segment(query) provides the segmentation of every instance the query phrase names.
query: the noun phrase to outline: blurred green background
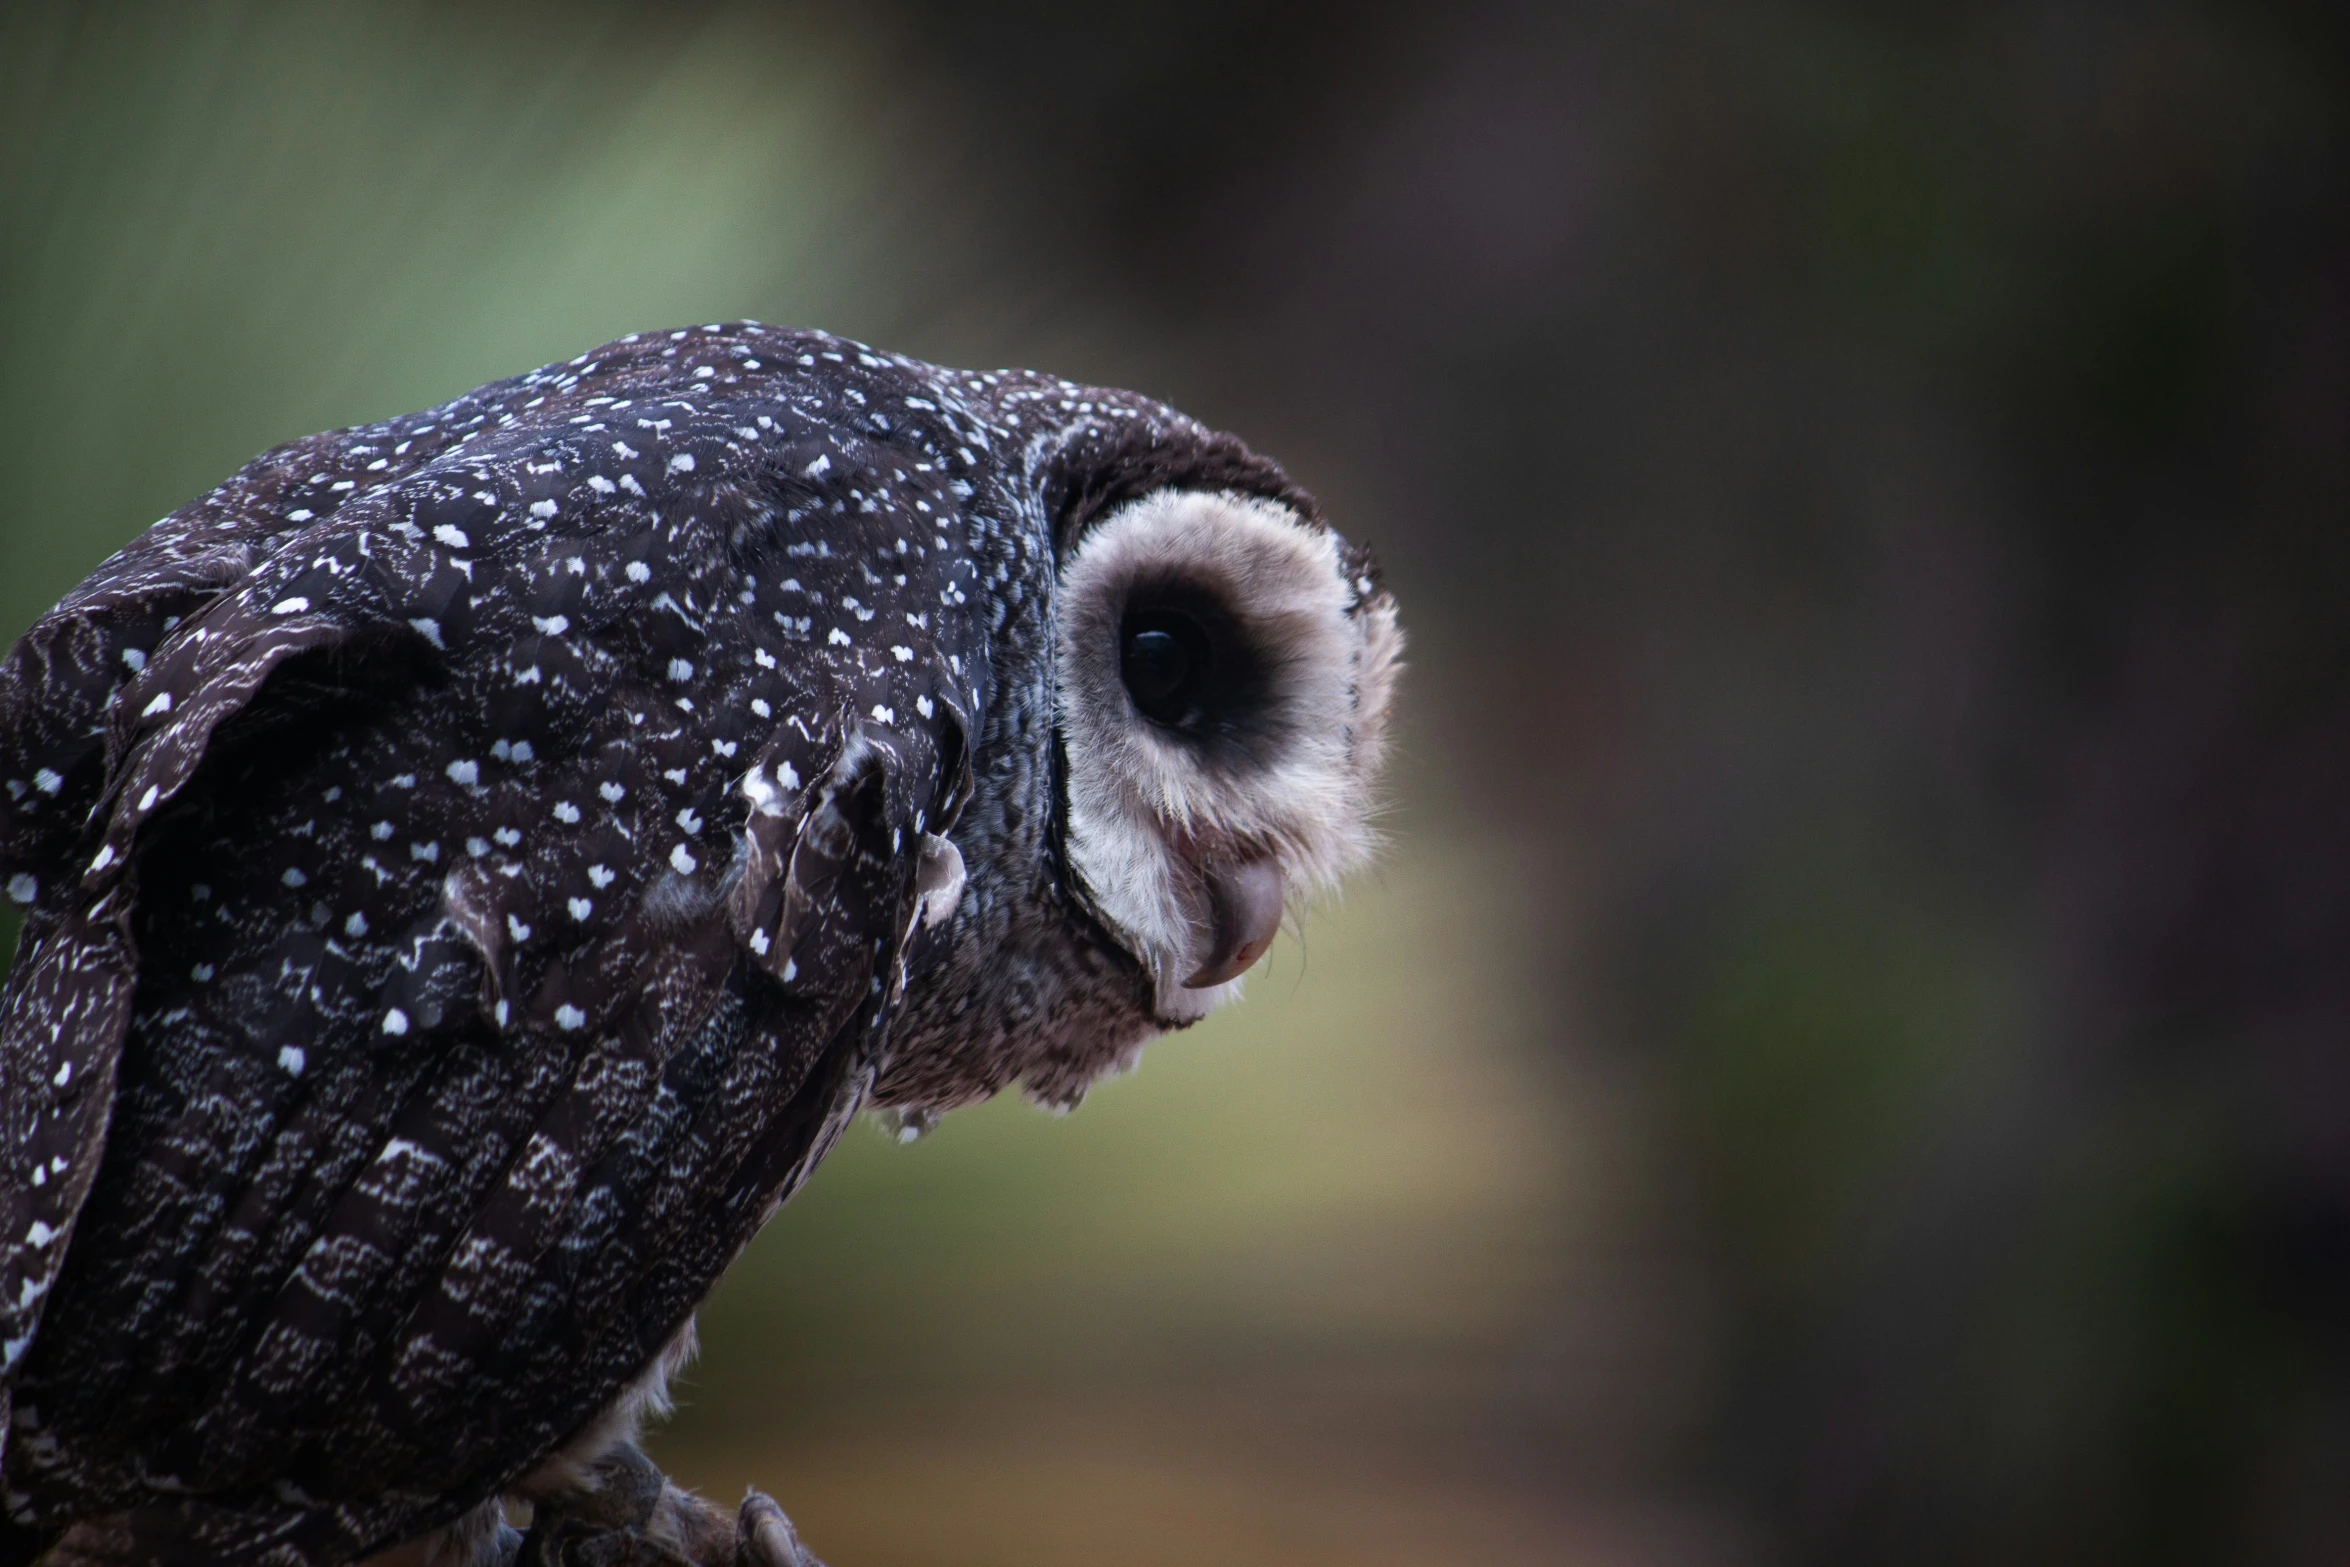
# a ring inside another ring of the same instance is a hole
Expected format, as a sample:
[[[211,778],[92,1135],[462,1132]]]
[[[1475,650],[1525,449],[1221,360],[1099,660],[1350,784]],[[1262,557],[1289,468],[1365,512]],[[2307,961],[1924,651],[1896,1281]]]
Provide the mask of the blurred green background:
[[[704,1315],[705,1352],[656,1455],[717,1495],[760,1483],[841,1567],[1005,1563],[2336,1562],[2350,1557],[2350,49],[2332,10],[2296,4],[1391,4],[889,0],[868,6],[407,3],[0,7],[0,614],[18,629],[136,531],[280,439],[414,408],[639,328],[745,316],[822,326],[951,364],[1026,364],[1158,394],[1278,455],[1387,561],[1415,641],[1386,860],[1218,1016],[1060,1120],[997,1103],[904,1148],[860,1129],[728,1278]]]

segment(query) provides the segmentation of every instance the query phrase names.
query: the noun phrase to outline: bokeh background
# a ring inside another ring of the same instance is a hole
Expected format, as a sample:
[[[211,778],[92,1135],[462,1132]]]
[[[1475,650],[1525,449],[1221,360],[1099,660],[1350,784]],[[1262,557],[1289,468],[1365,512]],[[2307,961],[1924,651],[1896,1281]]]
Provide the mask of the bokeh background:
[[[1065,1121],[998,1103],[905,1148],[860,1131],[724,1283],[660,1458],[715,1493],[761,1483],[839,1565],[2340,1562],[2350,1555],[2350,35],[2333,7],[2285,3],[1595,4],[919,0],[797,7],[429,4],[35,6],[0,8],[0,623],[13,633],[127,537],[277,440],[421,406],[635,329],[742,316],[822,326],[952,364],[1028,364],[1157,393],[1277,454],[1388,562],[1415,644],[1384,867],[1282,949],[1245,1007],[1171,1041]]]

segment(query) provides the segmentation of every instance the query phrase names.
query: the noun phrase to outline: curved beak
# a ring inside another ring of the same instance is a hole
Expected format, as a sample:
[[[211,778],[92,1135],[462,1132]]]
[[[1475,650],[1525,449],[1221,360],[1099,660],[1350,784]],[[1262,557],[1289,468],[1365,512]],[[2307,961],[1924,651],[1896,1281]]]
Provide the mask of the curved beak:
[[[1209,873],[1208,886],[1212,934],[1211,948],[1198,970],[1184,981],[1185,988],[1200,989],[1221,985],[1239,976],[1261,959],[1276,937],[1285,908],[1286,878],[1278,863],[1267,858],[1217,868]]]

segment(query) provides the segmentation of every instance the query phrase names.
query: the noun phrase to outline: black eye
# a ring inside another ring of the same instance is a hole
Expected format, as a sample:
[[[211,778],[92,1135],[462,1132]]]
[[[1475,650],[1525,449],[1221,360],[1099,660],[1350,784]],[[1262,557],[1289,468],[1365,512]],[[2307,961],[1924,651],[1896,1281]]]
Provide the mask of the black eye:
[[[1196,618],[1179,611],[1158,610],[1129,613],[1121,626],[1121,677],[1136,708],[1146,717],[1164,725],[1181,726],[1196,722],[1215,671],[1212,640]]]

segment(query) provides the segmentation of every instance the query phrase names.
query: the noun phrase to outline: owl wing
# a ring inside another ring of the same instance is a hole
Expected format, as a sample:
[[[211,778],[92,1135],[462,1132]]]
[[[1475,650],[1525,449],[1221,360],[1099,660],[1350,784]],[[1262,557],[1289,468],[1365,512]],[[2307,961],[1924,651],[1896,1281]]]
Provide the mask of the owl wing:
[[[20,1358],[63,1252],[73,1259],[17,1392],[40,1400],[45,1431],[89,1429],[145,1465],[134,1475],[90,1459],[75,1486],[136,1503],[158,1463],[184,1491],[291,1484],[306,1501],[281,1526],[372,1541],[481,1495],[573,1432],[643,1366],[852,1113],[869,1075],[966,779],[965,689],[935,619],[939,572],[907,571],[906,519],[870,505],[789,576],[750,569],[799,546],[731,437],[691,426],[594,468],[543,429],[477,444],[276,541],[267,561],[177,626],[115,696],[95,811],[64,885],[41,892],[37,934],[7,996],[8,1106],[28,1173],[8,1190],[32,1215],[0,1263]],[[874,488],[875,454],[821,431],[780,452],[792,471]],[[894,585],[868,565],[859,530],[895,556]]]
[[[0,1280],[0,1449],[6,1442],[9,1374],[29,1346],[67,1234],[95,1169],[130,992],[121,899],[89,901],[40,893],[73,880],[95,851],[100,797],[119,785],[120,696],[179,628],[245,579],[283,537],[335,512],[360,484],[397,480],[439,454],[449,437],[402,428],[414,418],[313,436],[268,451],[203,498],[164,519],[110,559],[22,636],[0,666],[0,873],[7,896],[27,913],[19,953],[47,961],[16,967],[0,1034]],[[327,643],[321,629],[281,627],[272,643],[254,648],[253,672],[261,678],[301,642]]]
[[[115,695],[179,625],[213,599],[242,582],[288,536],[336,514],[353,495],[399,481],[442,455],[463,434],[463,420],[420,414],[295,440],[264,453],[211,492],[162,520],[112,557],[21,637],[0,668],[0,871],[20,880],[14,902],[30,904],[45,873],[74,848],[106,775],[106,742]],[[462,403],[502,390],[492,386]]]

